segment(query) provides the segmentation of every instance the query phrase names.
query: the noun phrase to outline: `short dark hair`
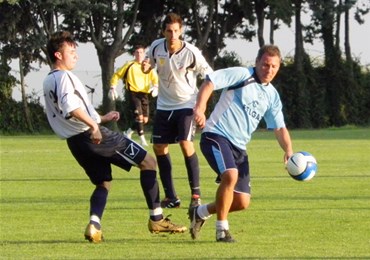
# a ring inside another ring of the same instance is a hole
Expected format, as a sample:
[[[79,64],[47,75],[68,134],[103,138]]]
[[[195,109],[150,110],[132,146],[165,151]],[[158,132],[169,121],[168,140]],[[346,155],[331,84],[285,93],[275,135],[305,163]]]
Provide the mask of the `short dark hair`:
[[[279,49],[276,45],[263,45],[259,50],[256,59],[258,62],[261,59],[264,54],[268,54],[270,56],[278,56],[282,61],[281,53]]]
[[[66,43],[73,46],[78,46],[71,33],[67,31],[60,31],[53,33],[50,38],[47,45],[47,52],[49,57],[53,64],[54,62],[55,64],[56,58],[54,54],[59,51],[63,48],[64,43]]]
[[[146,47],[146,46],[142,44],[136,44],[133,49],[133,53],[134,52],[138,49],[144,49],[145,51]]]
[[[162,28],[163,32],[166,28],[167,23],[168,24],[179,23],[181,29],[182,25],[183,22],[182,19],[178,14],[174,13],[169,13],[169,15],[168,13],[163,21],[162,26]]]
[[[134,46],[134,50],[141,49],[145,49],[146,47],[145,46],[141,44],[138,44]]]

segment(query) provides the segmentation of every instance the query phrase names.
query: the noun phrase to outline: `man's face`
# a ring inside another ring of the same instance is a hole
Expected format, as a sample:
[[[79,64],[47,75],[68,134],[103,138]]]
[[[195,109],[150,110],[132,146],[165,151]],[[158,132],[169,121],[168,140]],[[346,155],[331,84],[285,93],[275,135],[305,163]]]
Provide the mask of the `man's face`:
[[[139,48],[135,50],[134,53],[135,60],[140,63],[144,60],[145,56],[145,50],[143,48]]]
[[[281,61],[279,56],[269,56],[269,55],[265,53],[261,58],[261,59],[256,61],[256,71],[257,75],[261,82],[261,83],[266,84],[272,81],[276,75],[280,67],[280,65]]]
[[[167,24],[165,29],[163,32],[163,34],[169,44],[174,44],[181,39],[180,38],[180,37],[182,33],[182,28],[181,28],[179,23],[170,23],[172,24]]]
[[[68,43],[64,43],[62,48],[57,52],[55,52],[55,55],[57,59],[59,62],[60,69],[71,70],[75,67],[76,63],[77,63],[78,57],[76,50],[76,46]]]

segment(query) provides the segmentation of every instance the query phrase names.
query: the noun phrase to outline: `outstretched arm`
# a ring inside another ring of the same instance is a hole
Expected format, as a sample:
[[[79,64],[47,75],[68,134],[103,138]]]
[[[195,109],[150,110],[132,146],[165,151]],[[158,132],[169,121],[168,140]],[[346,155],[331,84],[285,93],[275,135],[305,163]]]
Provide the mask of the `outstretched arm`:
[[[195,106],[193,110],[194,110],[194,118],[195,122],[199,125],[200,128],[204,128],[206,120],[205,113],[207,107],[207,103],[214,89],[214,86],[212,82],[208,80],[205,80],[201,86],[199,92],[197,96],[197,101]]]
[[[278,142],[280,146],[284,151],[284,163],[288,163],[287,162],[289,158],[293,153],[292,144],[290,136],[288,129],[284,127],[285,128],[278,128],[274,130],[275,135]]]
[[[119,112],[115,111],[111,111],[103,116],[101,116],[101,123],[103,123],[111,121],[118,121],[120,117],[120,116]]]

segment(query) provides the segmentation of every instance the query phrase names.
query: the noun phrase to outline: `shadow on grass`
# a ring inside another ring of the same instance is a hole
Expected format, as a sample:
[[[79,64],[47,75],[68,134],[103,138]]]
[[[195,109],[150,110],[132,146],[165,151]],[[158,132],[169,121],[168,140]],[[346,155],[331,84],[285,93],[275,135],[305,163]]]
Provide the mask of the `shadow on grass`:
[[[131,239],[109,239],[99,244],[89,243],[88,241],[80,240],[52,240],[30,241],[25,240],[11,241],[1,241],[0,246],[4,246],[11,245],[9,246],[36,245],[54,245],[63,244],[68,245],[75,244],[83,244],[87,245],[96,246],[107,244],[113,244],[134,243],[143,243],[156,245],[159,244],[163,244],[163,240],[135,239],[135,242]],[[275,259],[279,260],[292,259],[344,259],[370,259],[370,255],[361,257],[355,256],[348,256],[342,257],[338,256],[334,256],[306,257],[308,256],[300,257],[285,256],[274,257],[264,256],[266,257],[239,256],[231,255],[228,257],[224,255],[217,257],[213,255],[210,259]],[[203,246],[216,247],[217,249],[224,248],[228,248],[235,247],[239,243],[218,243],[213,240],[205,241],[181,240],[176,241],[171,241],[171,245],[177,244],[182,247],[191,246],[198,244],[203,247]],[[193,256],[189,256],[187,257],[181,256],[181,259],[185,260],[190,259],[197,259]],[[131,259],[128,256],[127,259]]]
[[[11,246],[34,245],[65,245],[78,244],[90,246],[97,246],[107,244],[116,244],[123,245],[121,244],[144,243],[150,247],[149,243],[155,246],[158,245],[163,245],[163,240],[161,239],[152,240],[152,239],[147,238],[145,239],[135,239],[135,241],[132,239],[106,239],[103,243],[97,244],[87,242],[89,241],[77,239],[79,240],[52,240],[30,241],[25,240],[9,241],[4,240],[0,242],[0,246],[5,247],[8,245]],[[368,256],[334,256],[306,257],[308,256],[300,257],[285,256],[273,257],[266,256],[262,257],[244,256],[239,256],[231,255],[228,257],[224,255],[217,257],[213,255],[210,259],[275,259],[279,260],[290,259],[344,259],[370,259],[370,255]],[[223,248],[227,249],[239,245],[240,247],[240,243],[218,243],[213,240],[203,241],[195,240],[172,240],[171,243],[173,245],[177,244],[182,247],[198,245],[202,247],[207,246],[210,248],[215,247],[218,249]],[[161,238],[168,238],[172,234],[162,234],[160,235],[152,235]],[[188,257],[181,256],[181,259],[187,260],[188,259],[195,259],[193,255]],[[130,257],[126,258],[129,259]]]
[[[0,182],[49,182],[47,181],[54,182],[64,182],[89,181],[88,178],[83,178],[81,179],[77,178],[43,179],[36,178],[38,179],[24,178],[20,178],[18,179],[0,179]],[[352,175],[335,175],[337,176],[329,175],[320,175],[315,178],[324,178],[322,179],[328,178],[332,179],[343,178],[366,178],[370,177],[370,174],[354,175],[350,174]],[[134,177],[115,177],[112,182],[129,181],[135,181],[135,182],[139,181],[139,177],[138,175]],[[255,179],[287,179],[287,176],[283,175],[279,176],[259,176],[253,175],[252,178]],[[201,177],[202,181],[209,180],[209,179],[214,181],[215,177]],[[187,177],[175,177],[177,178],[172,178],[175,180],[187,180]]]
[[[38,245],[47,244],[45,245],[52,244],[84,244],[99,245],[97,244],[91,243],[86,240],[80,239],[76,240],[67,239],[69,240],[40,240],[36,241],[22,240],[9,241],[11,240],[4,240],[0,242],[0,246],[13,245],[31,245],[33,244]],[[167,239],[171,236],[176,236],[176,234],[153,234],[150,238],[136,239],[128,238],[130,239],[107,239],[105,238],[104,242],[98,244],[110,244],[115,243],[119,244],[128,243],[140,243],[163,244],[163,240],[161,238]],[[208,241],[181,240],[172,240],[170,244],[182,244],[180,245],[189,244],[187,245],[201,244],[205,245],[206,244],[215,245],[216,242],[212,240]]]

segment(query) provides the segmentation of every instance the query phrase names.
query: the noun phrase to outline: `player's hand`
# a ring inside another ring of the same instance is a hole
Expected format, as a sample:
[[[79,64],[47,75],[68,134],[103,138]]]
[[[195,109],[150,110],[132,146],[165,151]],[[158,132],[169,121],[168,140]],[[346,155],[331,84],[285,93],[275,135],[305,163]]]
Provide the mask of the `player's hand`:
[[[108,93],[108,98],[113,101],[115,101],[118,97],[118,95],[114,87],[111,87]]]
[[[147,58],[143,60],[141,64],[141,66],[142,72],[146,74],[150,72],[151,68],[151,65],[148,58]]]
[[[285,152],[283,158],[284,164],[286,165],[290,157],[292,156],[293,152],[291,151],[287,152]]]
[[[90,138],[92,141],[92,143],[96,144],[100,144],[101,140],[102,140],[102,136],[98,125],[96,125],[96,127],[90,129]]]
[[[114,121],[118,121],[120,118],[120,113],[116,111],[110,111],[110,112],[101,117],[101,121],[104,123],[105,122]]]
[[[195,109],[193,110],[194,114],[194,119],[196,123],[201,129],[205,127],[206,119],[205,114],[200,111],[201,110]]]
[[[151,93],[152,97],[154,97],[158,96],[158,86],[154,86],[152,89]]]

